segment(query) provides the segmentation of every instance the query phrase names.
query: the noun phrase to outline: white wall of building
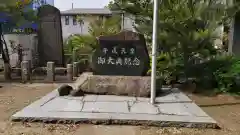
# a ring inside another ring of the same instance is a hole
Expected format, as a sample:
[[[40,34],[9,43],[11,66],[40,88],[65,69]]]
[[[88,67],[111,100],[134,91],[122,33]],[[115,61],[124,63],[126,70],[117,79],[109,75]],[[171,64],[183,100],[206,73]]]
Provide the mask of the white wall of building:
[[[69,16],[69,23],[70,24],[66,25],[65,20],[65,16],[61,16],[62,30],[63,39],[65,39],[71,35],[72,34],[88,34],[88,28],[89,22],[88,22],[85,20],[82,21],[84,22],[82,26],[78,23],[75,25],[73,23],[73,16]]]
[[[88,19],[83,19],[83,23],[81,26],[78,22],[77,25],[74,25],[73,22],[73,16],[69,16],[69,23],[67,26],[65,23],[65,16],[61,16],[62,30],[63,39],[65,39],[71,35],[72,34],[80,34],[85,35],[89,34],[88,30],[90,22],[92,21]],[[133,21],[130,17],[124,16],[124,25],[123,29],[128,30],[130,30],[135,31],[133,27]]]
[[[124,21],[123,25],[123,29],[126,30],[135,31],[134,27],[132,26],[134,26],[134,22],[133,17],[128,15],[124,15],[123,17],[125,19],[123,19]]]
[[[10,63],[12,67],[16,67],[17,65],[18,57],[17,53],[14,53],[11,47],[10,41],[14,41],[16,46],[18,44],[22,45],[24,51],[23,52],[23,60],[29,60],[33,61],[33,57],[36,46],[36,42],[37,43],[35,38],[36,34],[29,34],[31,35],[23,34],[5,34],[4,37],[5,40],[7,45],[10,56]],[[1,66],[3,62],[1,60],[0,64]]]

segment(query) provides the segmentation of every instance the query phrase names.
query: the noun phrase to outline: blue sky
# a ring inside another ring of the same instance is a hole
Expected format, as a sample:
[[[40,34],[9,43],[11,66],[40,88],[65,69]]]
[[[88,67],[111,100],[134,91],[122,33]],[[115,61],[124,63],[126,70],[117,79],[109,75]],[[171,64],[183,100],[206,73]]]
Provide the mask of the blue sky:
[[[54,3],[55,7],[59,8],[62,11],[67,10],[72,8],[72,3],[74,4],[74,8],[102,8],[110,2],[108,1],[112,1],[110,0],[55,0]]]

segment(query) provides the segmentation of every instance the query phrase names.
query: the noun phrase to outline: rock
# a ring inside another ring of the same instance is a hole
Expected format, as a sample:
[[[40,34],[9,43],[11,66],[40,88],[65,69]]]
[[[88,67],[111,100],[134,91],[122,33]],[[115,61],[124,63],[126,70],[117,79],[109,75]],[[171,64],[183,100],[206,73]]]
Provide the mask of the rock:
[[[78,88],[80,88],[80,86],[88,80],[88,76],[92,75],[92,73],[90,72],[86,72],[82,73],[76,80],[74,84],[76,88],[77,87],[77,90],[80,90]]]
[[[78,97],[84,96],[84,92],[80,89],[78,90],[73,90],[70,94],[71,96]]]
[[[117,95],[123,95],[141,97],[149,97],[150,95],[150,86],[151,78],[148,76],[144,77],[138,76],[109,76],[93,75],[89,75],[87,81],[83,82],[82,84],[77,86],[77,89],[81,89],[83,92],[88,93],[98,94]],[[157,90],[159,91],[161,88],[161,84],[159,83],[157,83]]]
[[[62,85],[62,86],[58,88],[59,96],[66,96],[70,94],[73,89],[73,87],[69,85]]]

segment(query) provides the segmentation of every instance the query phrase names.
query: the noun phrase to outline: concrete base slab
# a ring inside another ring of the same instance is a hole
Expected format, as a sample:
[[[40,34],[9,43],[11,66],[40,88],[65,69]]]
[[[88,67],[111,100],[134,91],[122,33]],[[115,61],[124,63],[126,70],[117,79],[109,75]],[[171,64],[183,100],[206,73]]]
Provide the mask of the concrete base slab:
[[[50,101],[46,104],[42,106],[42,109],[48,111],[56,111],[54,112],[58,111],[73,112],[77,112],[81,111],[83,106],[83,102],[81,100],[73,99],[69,100],[69,98],[63,98],[65,97],[60,98],[59,97],[55,98],[56,99]]]
[[[157,104],[153,105],[148,102],[148,98],[142,98],[107,95],[87,95],[83,97],[70,97],[72,96],[59,97],[57,90],[55,90],[47,95],[31,104],[23,109],[12,116],[12,120],[31,120],[54,121],[52,120],[62,121],[83,122],[94,123],[98,122],[108,124],[126,124],[137,125],[142,124],[146,125],[161,126],[189,127],[215,128],[218,127],[216,121],[211,118],[204,112],[194,103],[185,95],[177,89],[166,89],[161,97],[156,97]]]
[[[127,102],[85,102],[83,107],[82,112],[86,112],[99,113],[127,113],[129,112]]]
[[[148,102],[138,102],[140,101],[133,103],[130,108],[130,113],[137,114],[159,114],[159,108],[154,105],[153,105]]]

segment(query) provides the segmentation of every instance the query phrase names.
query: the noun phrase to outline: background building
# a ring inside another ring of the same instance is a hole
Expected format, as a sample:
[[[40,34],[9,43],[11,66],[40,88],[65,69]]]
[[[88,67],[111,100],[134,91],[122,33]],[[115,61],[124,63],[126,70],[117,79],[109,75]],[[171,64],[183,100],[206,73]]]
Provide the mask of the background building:
[[[115,14],[122,14],[118,12],[113,12],[108,9],[104,8],[74,8],[69,10],[63,11],[61,13],[61,17],[62,29],[63,39],[65,39],[68,37],[73,34],[77,34],[86,35],[89,33],[88,30],[90,22],[99,17],[103,19],[111,16]],[[135,31],[134,30],[133,25],[133,21],[127,16],[126,15],[122,15],[122,29]],[[82,19],[82,23],[77,22],[76,17],[76,16],[83,15]],[[88,16],[83,16],[86,15]]]

